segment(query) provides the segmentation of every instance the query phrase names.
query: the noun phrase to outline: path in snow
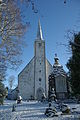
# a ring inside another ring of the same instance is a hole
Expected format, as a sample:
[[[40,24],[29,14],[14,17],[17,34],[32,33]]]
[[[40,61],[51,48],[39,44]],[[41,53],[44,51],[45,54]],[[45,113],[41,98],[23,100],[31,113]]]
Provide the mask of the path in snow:
[[[44,115],[45,110],[48,106],[48,103],[43,103],[34,101],[30,102],[22,102],[22,104],[18,104],[16,108],[16,112],[12,112],[12,105],[17,102],[13,101],[5,100],[7,101],[5,101],[3,106],[0,106],[0,120],[76,120],[80,120],[79,117],[80,119],[80,117],[75,111],[75,114],[71,115],[61,115],[61,113],[62,112],[58,111],[58,117],[55,117],[49,118]],[[78,109],[74,109],[78,112],[80,112],[80,104],[71,104],[68,106],[73,107],[77,108]],[[55,106],[57,105],[55,104],[54,104]]]

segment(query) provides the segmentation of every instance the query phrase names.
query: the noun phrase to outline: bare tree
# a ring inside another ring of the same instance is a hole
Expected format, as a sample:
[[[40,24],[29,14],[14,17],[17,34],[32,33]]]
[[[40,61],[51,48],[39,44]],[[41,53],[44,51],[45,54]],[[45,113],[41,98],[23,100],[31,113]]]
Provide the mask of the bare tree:
[[[0,0],[0,79],[1,81],[3,77],[4,80],[5,73],[7,69],[7,67],[10,68],[8,67],[13,68],[17,68],[21,63],[22,62],[20,58],[18,57],[21,55],[23,46],[24,45],[24,41],[21,38],[24,34],[26,30],[27,26],[28,25],[23,24],[22,20],[21,19],[20,9],[19,9],[14,1],[15,0]]]
[[[1,6],[0,7],[0,52],[3,52],[4,60],[6,61],[6,65],[7,64],[11,65],[10,64],[15,67],[17,64],[18,66],[21,61],[18,59],[16,58],[21,54],[22,50],[22,47],[21,47],[23,43],[22,39],[19,38],[24,34],[25,27],[26,28],[21,21],[21,19],[20,12],[15,3],[11,0],[8,2],[2,2]]]
[[[21,55],[23,46],[24,45],[24,41],[21,38],[24,34],[26,30],[27,25],[23,24],[21,17],[20,10],[14,0],[0,0],[0,86],[4,84],[1,82],[5,79],[6,73],[7,68],[17,68],[21,63],[21,59],[18,57]],[[3,99],[4,98],[3,94],[4,93],[0,91],[0,97],[1,95]],[[1,90],[3,88],[1,87],[0,87]]]
[[[15,81],[15,76],[13,75],[11,76],[10,76],[8,80],[10,90],[11,89],[12,89],[14,85]]]

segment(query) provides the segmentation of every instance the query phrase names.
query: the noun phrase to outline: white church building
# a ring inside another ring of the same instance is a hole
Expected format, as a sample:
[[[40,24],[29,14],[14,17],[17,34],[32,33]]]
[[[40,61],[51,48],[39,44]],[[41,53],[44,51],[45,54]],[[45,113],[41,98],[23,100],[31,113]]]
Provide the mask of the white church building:
[[[18,77],[18,94],[20,97],[21,95],[24,100],[34,98],[32,99],[36,99],[40,100],[42,97],[43,92],[47,98],[48,96],[48,77],[53,71],[53,67],[47,59],[45,53],[45,42],[42,35],[42,31],[40,23],[40,20],[38,24],[37,36],[34,43],[34,56],[31,60],[26,66],[19,74]],[[66,90],[67,92],[67,87],[65,88]]]

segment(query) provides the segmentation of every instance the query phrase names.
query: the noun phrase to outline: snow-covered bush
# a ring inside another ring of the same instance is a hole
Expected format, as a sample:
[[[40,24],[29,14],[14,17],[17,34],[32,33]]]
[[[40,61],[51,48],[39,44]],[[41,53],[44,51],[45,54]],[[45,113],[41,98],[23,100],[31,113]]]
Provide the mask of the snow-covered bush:
[[[20,96],[18,96],[17,100],[17,104],[20,104],[22,101],[22,97]]]

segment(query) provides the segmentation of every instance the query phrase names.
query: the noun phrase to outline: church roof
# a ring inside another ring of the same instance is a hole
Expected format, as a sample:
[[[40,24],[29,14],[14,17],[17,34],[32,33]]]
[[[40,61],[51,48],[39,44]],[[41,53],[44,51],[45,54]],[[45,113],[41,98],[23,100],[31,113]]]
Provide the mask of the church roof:
[[[43,40],[42,31],[40,23],[40,19],[38,23],[38,24],[37,37],[38,40]]]
[[[60,75],[66,76],[66,72],[64,71],[63,66],[55,66],[57,67],[53,66],[53,73],[55,77],[56,77]]]
[[[53,73],[55,76],[56,77],[60,75],[66,76],[66,72],[64,71],[63,67],[59,62],[59,57],[58,59],[57,54],[55,54],[55,58],[54,59],[55,61],[53,67]]]

